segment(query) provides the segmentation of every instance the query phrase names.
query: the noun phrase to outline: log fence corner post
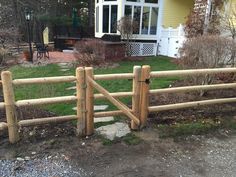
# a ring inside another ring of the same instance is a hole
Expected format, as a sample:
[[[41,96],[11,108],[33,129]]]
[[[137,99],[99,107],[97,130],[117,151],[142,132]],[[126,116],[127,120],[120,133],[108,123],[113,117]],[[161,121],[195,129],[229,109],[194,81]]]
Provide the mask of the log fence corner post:
[[[6,115],[8,130],[9,138],[9,142],[13,144],[14,143],[18,142],[20,138],[19,135],[19,129],[17,117],[16,109],[14,92],[13,87],[12,80],[12,76],[11,72],[7,71],[5,71],[1,73],[2,83],[3,93],[5,105]]]
[[[78,117],[77,124],[77,135],[80,136],[85,136],[86,134],[86,91],[85,74],[85,69],[82,67],[80,67],[76,69],[76,84],[77,102],[77,119]]]
[[[141,88],[140,105],[140,124],[141,122],[140,127],[141,129],[145,127],[147,123],[147,119],[149,111],[148,112],[149,103],[149,99],[150,81],[150,75],[151,69],[149,65],[144,65],[143,67],[142,65],[141,80]]]
[[[141,77],[141,66],[134,66],[133,71],[134,76],[133,83],[133,88],[132,105],[132,110],[134,115],[140,119],[140,109],[139,107],[140,103],[140,99],[141,81],[140,83]],[[139,127],[132,119],[131,122],[131,129],[134,130],[138,130],[139,128]]]
[[[90,77],[92,79],[94,79],[93,68],[91,67],[87,67],[85,68],[86,82],[86,108],[87,112],[86,117],[86,136],[89,136],[93,134],[94,132],[94,96],[93,87],[90,82],[89,82],[87,78]]]

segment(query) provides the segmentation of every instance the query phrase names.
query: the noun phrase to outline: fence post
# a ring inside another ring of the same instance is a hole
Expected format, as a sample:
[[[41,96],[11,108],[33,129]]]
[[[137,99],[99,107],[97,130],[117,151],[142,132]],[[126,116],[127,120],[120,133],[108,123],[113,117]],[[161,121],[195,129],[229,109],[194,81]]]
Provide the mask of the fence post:
[[[142,128],[146,126],[148,114],[149,100],[149,95],[150,85],[149,87],[150,81],[150,67],[149,65],[145,65],[142,67],[141,80],[141,94],[140,108],[140,128]]]
[[[16,143],[20,139],[19,137],[17,116],[16,112],[15,103],[15,99],[13,87],[12,82],[12,76],[11,72],[7,71],[3,72],[1,74],[3,91],[5,106],[7,122],[8,127],[9,139],[10,143]]]
[[[93,87],[87,79],[86,80],[86,108],[87,112],[86,117],[86,135],[88,136],[93,134],[94,132],[94,98]],[[93,69],[92,67],[86,67],[85,70],[86,78],[89,77],[93,79],[94,78]]]
[[[76,69],[76,77],[77,81],[76,84],[77,102],[77,115],[78,119],[77,126],[77,134],[80,136],[85,136],[86,134],[86,93],[85,88],[86,90],[85,75],[85,71],[83,67],[80,67]]]
[[[139,109],[140,101],[140,96],[141,84],[140,80],[141,82],[141,66],[134,66],[133,71],[134,76],[133,83],[133,88],[132,105],[132,110],[135,116],[139,118],[140,120],[140,107]],[[139,126],[135,124],[135,123],[132,119],[131,124],[131,129],[136,130],[137,130]]]

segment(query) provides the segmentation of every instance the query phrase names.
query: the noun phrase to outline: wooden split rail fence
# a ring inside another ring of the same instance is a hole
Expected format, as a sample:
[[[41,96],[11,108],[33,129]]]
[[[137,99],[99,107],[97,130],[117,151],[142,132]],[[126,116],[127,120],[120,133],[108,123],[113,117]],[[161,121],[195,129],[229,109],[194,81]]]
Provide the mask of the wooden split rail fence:
[[[236,68],[199,69],[195,70],[156,71],[152,72],[150,66],[146,65],[144,66],[134,66],[133,73],[97,75],[93,75],[93,68],[89,67],[84,68],[80,67],[76,69],[76,75],[74,76],[50,77],[25,79],[17,79],[13,80],[11,72],[7,71],[2,72],[1,74],[4,102],[0,102],[0,109],[5,109],[6,113],[7,122],[0,122],[0,131],[8,128],[9,140],[12,143],[16,143],[19,139],[19,127],[32,126],[57,122],[61,122],[77,120],[77,131],[78,135],[92,135],[94,132],[94,118],[110,116],[126,115],[131,121],[131,129],[139,129],[145,127],[148,115],[151,112],[157,112],[178,109],[194,107],[205,105],[236,102],[236,98],[225,98],[209,100],[189,102],[165,105],[153,106],[149,106],[149,96],[158,94],[167,93],[184,92],[204,90],[224,89],[229,88],[236,88],[236,83],[190,86],[171,88],[169,88],[150,90],[150,79],[155,78],[178,76],[190,76],[210,74],[229,73],[236,73]],[[63,83],[66,82],[76,82],[76,96],[67,96],[48,98],[44,98],[15,101],[14,90],[14,86],[20,85],[35,84]],[[70,102],[77,102],[77,115],[72,115],[55,117],[41,118],[17,121],[16,107],[42,105],[60,103],[67,103]],[[110,93],[95,81],[100,80],[117,80],[120,79],[133,79],[133,88],[131,92],[122,92]],[[119,109],[115,111],[94,112],[94,99],[103,99],[107,99]],[[130,108],[117,99],[122,97],[132,97],[132,108]],[[100,92],[99,94],[94,94],[94,89]]]

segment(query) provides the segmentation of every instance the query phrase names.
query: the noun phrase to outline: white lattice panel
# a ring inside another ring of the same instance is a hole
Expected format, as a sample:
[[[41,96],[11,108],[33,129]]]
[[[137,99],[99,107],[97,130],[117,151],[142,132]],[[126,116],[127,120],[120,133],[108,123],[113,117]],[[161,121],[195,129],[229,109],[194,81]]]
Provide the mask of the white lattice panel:
[[[141,46],[140,43],[132,43],[128,46],[130,47],[128,48],[130,52],[131,56],[139,56],[140,54],[140,50]]]
[[[143,43],[142,54],[142,56],[151,56],[155,55],[155,54],[156,48],[155,50],[156,44],[154,43],[149,43],[147,44]]]
[[[154,56],[156,55],[157,45],[156,43],[148,43],[134,42],[136,43],[131,43],[129,48],[130,50],[131,56]]]

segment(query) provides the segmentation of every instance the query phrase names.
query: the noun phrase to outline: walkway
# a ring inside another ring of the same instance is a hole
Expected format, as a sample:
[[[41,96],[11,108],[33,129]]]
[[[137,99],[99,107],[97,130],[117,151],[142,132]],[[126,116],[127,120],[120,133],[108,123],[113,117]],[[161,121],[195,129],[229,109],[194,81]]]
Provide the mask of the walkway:
[[[71,62],[76,61],[76,58],[75,58],[73,53],[69,53],[68,51],[68,53],[53,51],[54,52],[49,52],[49,57],[50,57],[48,61],[50,62],[48,63],[67,63]],[[36,51],[34,54],[34,59],[38,58],[36,56]],[[47,60],[46,58],[45,60]]]

